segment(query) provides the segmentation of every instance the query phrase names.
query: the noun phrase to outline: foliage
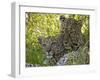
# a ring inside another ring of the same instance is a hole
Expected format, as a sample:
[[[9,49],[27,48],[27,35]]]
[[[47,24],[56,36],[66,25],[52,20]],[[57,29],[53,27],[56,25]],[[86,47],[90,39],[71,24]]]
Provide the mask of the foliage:
[[[89,55],[89,53],[87,45],[88,43],[88,41],[87,41],[84,46],[80,47],[77,51],[73,51],[68,54],[68,59],[67,64],[70,65],[75,64],[73,65],[79,64],[80,65],[85,64],[89,64],[90,63],[89,58],[90,60]]]
[[[25,20],[26,26],[26,63],[34,64],[38,64],[39,65],[44,66],[44,65],[43,61],[45,60],[45,56],[43,50],[42,52],[42,48],[38,42],[38,37],[41,36],[46,36],[44,37],[53,36],[57,36],[55,35],[59,34],[60,28],[59,30],[60,26],[60,22],[59,17],[62,15],[63,15],[69,18],[69,17],[73,18],[77,20],[82,20],[83,24],[81,31],[82,31],[84,37],[84,41],[87,42],[89,39],[89,15],[84,15],[74,14],[60,14],[44,13],[40,13],[26,12],[25,16],[26,18],[26,22]],[[79,63],[81,63],[80,61]]]

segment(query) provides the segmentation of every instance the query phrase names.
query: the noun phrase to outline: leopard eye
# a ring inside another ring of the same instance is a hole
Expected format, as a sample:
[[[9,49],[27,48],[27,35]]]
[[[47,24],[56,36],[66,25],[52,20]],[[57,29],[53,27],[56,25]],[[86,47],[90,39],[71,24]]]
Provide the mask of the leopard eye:
[[[44,48],[46,45],[47,44],[43,44]]]
[[[78,44],[77,43],[73,43],[73,45],[78,46]]]
[[[64,33],[64,31],[60,31],[63,33]]]
[[[61,20],[64,22],[64,19]]]
[[[64,43],[67,44],[67,42]]]

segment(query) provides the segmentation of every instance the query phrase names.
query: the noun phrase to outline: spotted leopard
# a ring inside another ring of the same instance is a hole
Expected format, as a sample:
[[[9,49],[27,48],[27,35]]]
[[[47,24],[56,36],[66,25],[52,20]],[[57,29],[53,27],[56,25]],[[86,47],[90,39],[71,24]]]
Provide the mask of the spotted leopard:
[[[46,54],[46,58],[48,59],[45,59],[49,61],[46,61],[50,64],[48,65],[63,65],[67,64],[68,56],[66,55],[70,55],[68,53],[72,51],[77,51],[79,47],[83,45],[82,33],[81,32],[82,22],[80,21],[78,21],[72,18],[65,18],[64,16],[60,16],[60,23],[61,21],[60,30],[60,34],[59,34],[56,36],[49,36],[45,38],[46,37],[42,37],[44,36],[38,38],[38,40],[40,44],[43,49],[44,53]]]
[[[63,37],[61,38],[63,38],[63,42],[64,46],[68,51],[69,48],[72,52],[72,50],[76,51],[78,48],[84,44],[83,40],[83,36],[81,32],[82,22],[81,20],[78,21],[72,18],[65,18],[64,16],[60,16],[60,21],[61,23],[60,28],[60,32]]]
[[[50,60],[49,61],[50,65],[56,65],[60,58],[65,54],[66,54],[66,50],[65,50],[63,45],[62,42],[62,38],[59,36],[54,37],[56,36],[50,36],[46,38],[42,37],[38,37],[40,38],[38,40],[42,47],[44,52],[46,53],[46,58]]]

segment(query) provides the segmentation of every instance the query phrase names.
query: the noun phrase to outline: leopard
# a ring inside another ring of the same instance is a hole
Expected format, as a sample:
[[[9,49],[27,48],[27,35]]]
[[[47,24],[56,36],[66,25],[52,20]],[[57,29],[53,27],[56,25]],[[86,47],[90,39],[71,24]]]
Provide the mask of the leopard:
[[[45,54],[47,59],[49,59],[49,65],[53,66],[51,65],[57,65],[57,63],[61,57],[65,56],[63,55],[67,53],[62,43],[62,39],[61,36],[51,36],[44,38],[46,37],[40,36],[38,39],[39,42],[42,47],[43,51]]]
[[[66,49],[71,51],[75,51],[78,50],[79,47],[84,45],[83,36],[81,31],[82,25],[82,20],[77,20],[73,18],[65,18],[64,16],[60,16],[60,21],[61,25],[60,26],[60,33],[63,39],[63,44]]]
[[[65,18],[65,16],[60,16],[60,17],[59,19],[61,24],[60,25],[60,33],[58,35],[54,36],[47,36],[49,37],[40,36],[38,39],[40,46],[41,44],[42,49],[46,56],[46,59],[48,59],[49,65],[53,66],[54,65],[63,65],[67,64],[68,56],[70,55],[67,53],[71,53],[71,51],[76,51],[81,47],[79,46],[83,46],[84,42],[83,41],[83,37],[81,32],[82,22],[80,19],[79,21],[72,18]]]

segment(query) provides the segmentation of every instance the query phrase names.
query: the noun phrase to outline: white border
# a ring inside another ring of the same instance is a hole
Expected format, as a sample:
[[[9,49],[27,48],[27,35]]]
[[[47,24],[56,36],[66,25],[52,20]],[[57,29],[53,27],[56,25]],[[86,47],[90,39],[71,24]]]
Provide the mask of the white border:
[[[21,74],[18,73],[20,72],[19,65],[20,58],[19,57],[19,50],[20,52],[19,47],[19,31],[20,33],[19,28],[19,5],[15,3],[12,3],[11,12],[11,74],[13,77],[17,77]]]
[[[90,9],[82,7],[81,8],[79,7],[75,8],[67,6],[65,7],[52,7],[34,6],[30,4],[21,4],[21,5],[17,3],[18,4],[13,3],[12,6],[14,11],[12,11],[12,14],[15,14],[13,18],[12,19],[12,23],[13,21],[12,27],[16,26],[15,27],[15,30],[14,28],[15,33],[12,37],[14,37],[14,41],[13,38],[12,39],[14,45],[11,46],[16,49],[14,50],[12,50],[12,54],[16,53],[14,54],[16,55],[12,55],[13,59],[12,64],[12,74],[14,77],[23,76],[37,76],[41,75],[42,77],[42,75],[47,76],[52,75],[50,76],[56,75],[71,74],[75,73],[73,74],[87,73],[91,73],[96,71],[96,60],[95,53],[96,55],[95,49],[95,45],[94,47],[95,42],[95,38],[96,34],[95,33],[96,31],[94,25],[95,27],[95,14],[96,10],[93,8],[88,8]],[[57,12],[61,13],[76,14],[89,14],[90,16],[90,51],[91,49],[90,54],[91,54],[90,57],[91,57],[90,60],[90,65],[84,65],[65,66],[49,67],[41,67],[37,68],[39,67],[31,68],[25,68],[25,12],[35,12],[52,13],[59,13]],[[13,27],[12,30],[13,32]],[[14,36],[15,35],[15,38]]]

